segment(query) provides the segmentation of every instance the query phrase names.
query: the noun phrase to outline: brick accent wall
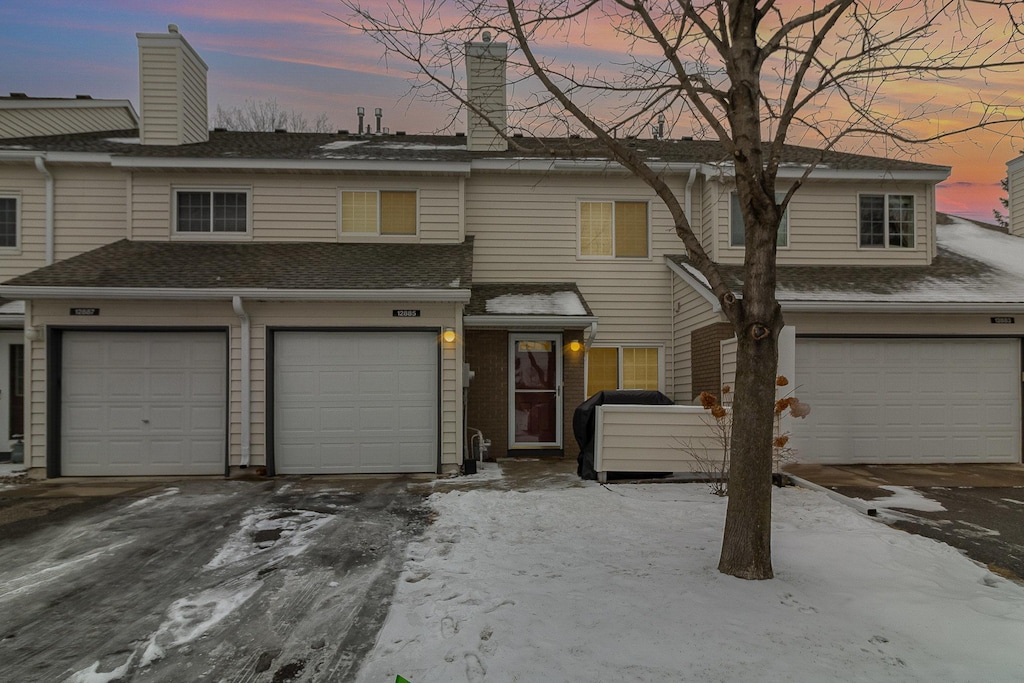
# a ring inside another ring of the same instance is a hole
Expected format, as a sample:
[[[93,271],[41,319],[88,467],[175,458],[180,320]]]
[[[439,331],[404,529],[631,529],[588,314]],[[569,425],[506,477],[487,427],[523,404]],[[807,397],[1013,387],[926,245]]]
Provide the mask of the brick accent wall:
[[[721,356],[720,341],[734,337],[733,326],[729,323],[715,323],[691,332],[692,398],[696,398],[703,390],[720,397],[721,393]]]
[[[508,453],[509,332],[504,330],[465,330],[465,359],[475,374],[470,386],[467,407],[467,427],[478,429],[491,441],[490,459],[506,457]],[[584,351],[572,352],[567,346],[574,340],[583,344],[583,330],[563,331],[563,448],[566,455],[575,457],[579,451],[572,433],[572,419],[575,409],[584,399]]]

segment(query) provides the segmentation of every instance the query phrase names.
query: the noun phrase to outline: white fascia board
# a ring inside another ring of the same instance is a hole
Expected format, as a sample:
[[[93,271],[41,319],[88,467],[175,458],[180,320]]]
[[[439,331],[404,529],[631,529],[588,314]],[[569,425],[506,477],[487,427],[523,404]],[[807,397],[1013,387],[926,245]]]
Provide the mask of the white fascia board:
[[[103,153],[92,153],[58,152],[27,149],[3,149],[2,141],[0,141],[0,161],[31,161],[39,157],[43,158],[48,163],[56,162],[98,164],[110,164],[112,155]]]
[[[462,321],[465,328],[514,328],[559,329],[588,327],[592,324],[598,322],[598,317],[592,316],[524,315],[507,314],[509,315],[483,315],[465,316]]]
[[[25,99],[0,100],[0,109],[14,110],[35,109],[83,109],[106,108],[123,108],[128,110],[132,115],[137,116],[130,100],[92,99],[67,99],[27,98]]]
[[[968,313],[992,315],[1007,314],[1024,314],[1024,302],[884,302],[818,301],[786,301],[782,299],[780,304],[784,312],[847,313]]]
[[[16,299],[81,299],[230,300],[237,296],[244,299],[289,300],[304,301],[346,301],[445,302],[468,303],[470,299],[470,289],[411,289],[365,290],[228,288],[217,289],[82,287],[48,287],[10,286],[0,285],[0,296]]]
[[[120,168],[146,169],[157,168],[252,170],[290,170],[313,171],[321,170],[344,171],[466,174],[470,173],[470,164],[466,162],[369,160],[353,160],[324,158],[312,159],[205,158],[173,157],[143,157],[115,156],[111,158],[111,167]]]
[[[950,176],[951,169],[947,167],[943,170],[900,170],[872,169],[836,169],[818,166],[810,175],[811,180],[860,180],[883,181],[915,181],[942,182]],[[734,176],[734,167],[730,164],[714,165],[705,163],[701,168],[701,174],[712,178],[719,176],[730,178]],[[801,177],[805,171],[805,166],[782,166],[776,176],[780,179],[793,179]]]
[[[712,311],[716,313],[721,312],[721,303],[710,290],[705,282],[702,282],[686,269],[680,266],[666,256],[665,261],[670,270],[681,278],[708,302],[712,307]]]

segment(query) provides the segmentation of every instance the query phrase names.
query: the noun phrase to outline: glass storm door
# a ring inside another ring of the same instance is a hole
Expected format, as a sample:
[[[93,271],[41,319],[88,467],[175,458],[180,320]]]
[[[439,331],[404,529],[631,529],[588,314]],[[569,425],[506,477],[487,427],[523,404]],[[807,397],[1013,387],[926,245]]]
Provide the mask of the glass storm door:
[[[561,447],[561,334],[520,334],[510,336],[510,447]]]

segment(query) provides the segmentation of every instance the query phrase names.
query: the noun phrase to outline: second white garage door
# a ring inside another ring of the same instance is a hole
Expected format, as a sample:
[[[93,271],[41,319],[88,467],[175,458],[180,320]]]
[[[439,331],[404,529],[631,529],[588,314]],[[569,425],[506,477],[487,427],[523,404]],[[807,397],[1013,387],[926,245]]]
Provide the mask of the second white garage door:
[[[274,338],[274,465],[278,473],[348,473],[433,472],[437,471],[439,406],[438,389],[438,346],[436,333],[396,331],[344,331],[322,332],[276,331]]]
[[[812,406],[808,419],[794,421],[794,443],[799,461],[832,464],[875,463],[950,463],[965,462],[1020,463],[1021,387],[1020,340],[1012,339],[798,339],[796,347],[797,395]]]

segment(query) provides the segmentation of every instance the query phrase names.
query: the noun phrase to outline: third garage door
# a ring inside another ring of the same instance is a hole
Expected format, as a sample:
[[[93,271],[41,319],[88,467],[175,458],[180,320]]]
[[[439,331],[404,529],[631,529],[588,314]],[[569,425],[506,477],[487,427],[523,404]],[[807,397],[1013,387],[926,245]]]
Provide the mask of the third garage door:
[[[437,471],[439,406],[438,391],[439,354],[436,333],[419,331],[276,331],[274,338],[274,458],[277,473],[355,473],[432,472]]]
[[[1020,340],[1009,339],[798,339],[796,349],[798,396],[811,405],[812,412],[806,420],[794,420],[794,443],[799,461],[833,464],[894,463],[1020,462],[1021,382]]]

